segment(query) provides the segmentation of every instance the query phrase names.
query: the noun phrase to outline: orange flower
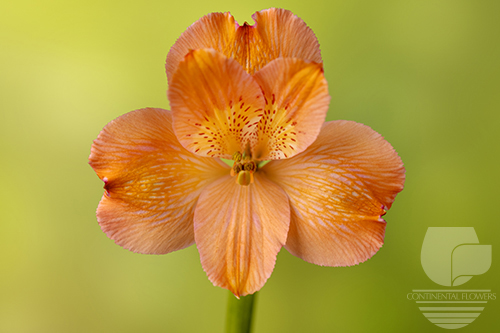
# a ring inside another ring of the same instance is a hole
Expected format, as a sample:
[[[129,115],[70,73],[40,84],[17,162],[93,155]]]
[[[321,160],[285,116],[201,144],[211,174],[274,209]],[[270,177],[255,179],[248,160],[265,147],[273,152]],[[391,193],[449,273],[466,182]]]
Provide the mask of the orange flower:
[[[309,262],[330,266],[347,266],[362,262],[374,255],[383,244],[386,223],[382,217],[404,185],[404,170],[401,160],[388,142],[367,126],[349,121],[324,122],[330,99],[315,37],[302,21],[287,11],[273,9],[255,14],[256,27],[244,25],[238,29],[230,14],[211,14],[194,24],[181,36],[167,58],[167,73],[170,85],[168,94],[172,111],[148,108],[126,114],[109,123],[93,143],[89,163],[105,183],[105,191],[96,213],[102,230],[118,244],[134,252],[161,254],[181,249],[196,243],[204,270],[214,285],[229,289],[237,296],[249,295],[260,289],[272,273],[278,253],[283,246],[291,253]],[[234,166],[230,167],[219,158],[234,159]],[[258,163],[272,160],[261,168]]]

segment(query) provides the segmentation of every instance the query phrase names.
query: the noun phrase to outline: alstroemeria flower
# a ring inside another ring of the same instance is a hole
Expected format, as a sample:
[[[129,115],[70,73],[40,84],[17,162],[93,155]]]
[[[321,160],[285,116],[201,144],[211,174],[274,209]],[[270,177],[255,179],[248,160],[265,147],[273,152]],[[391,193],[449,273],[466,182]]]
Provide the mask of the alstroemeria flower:
[[[170,87],[168,94],[172,111],[147,108],[126,114],[109,123],[94,142],[90,157],[90,164],[105,183],[105,191],[97,211],[97,217],[102,230],[118,244],[134,252],[161,254],[181,249],[196,243],[203,268],[214,285],[229,289],[237,296],[250,295],[262,287],[273,271],[277,254],[283,246],[292,254],[315,264],[331,266],[345,266],[360,263],[374,255],[383,244],[386,223],[381,217],[391,205],[397,193],[403,189],[404,170],[401,160],[388,142],[367,126],[349,121],[324,122],[330,99],[321,64],[303,58],[278,56],[261,66],[244,67],[231,52],[230,57],[213,49],[200,48],[188,51],[177,63],[169,78]],[[234,159],[234,166],[230,167],[219,158]],[[259,162],[272,160],[261,168]]]

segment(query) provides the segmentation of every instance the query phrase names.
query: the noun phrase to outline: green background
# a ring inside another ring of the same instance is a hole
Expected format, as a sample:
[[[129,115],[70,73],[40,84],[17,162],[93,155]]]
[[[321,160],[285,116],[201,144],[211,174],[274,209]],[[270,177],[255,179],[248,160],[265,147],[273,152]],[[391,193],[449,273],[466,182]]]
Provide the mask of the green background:
[[[148,106],[168,108],[164,64],[169,48],[188,26],[208,12],[230,11],[238,22],[251,21],[253,12],[274,6],[292,10],[314,30],[321,45],[325,71],[332,97],[328,120],[347,119],[367,124],[384,136],[397,150],[407,168],[406,186],[385,218],[388,222],[385,245],[370,261],[351,268],[316,267],[281,250],[273,274],[258,296],[254,332],[440,332],[405,295],[413,289],[439,289],[425,274],[420,263],[421,246],[427,227],[452,226],[474,227],[482,244],[493,244],[493,263],[488,273],[474,278],[462,287],[498,291],[500,272],[499,164],[500,144],[500,2],[471,0],[389,1],[94,1],[2,1],[0,5],[0,328],[0,332],[221,332],[224,322],[227,291],[211,285],[202,269],[195,246],[163,256],[133,254],[112,243],[100,229],[94,216],[103,185],[87,163],[91,144],[106,123],[128,111]],[[461,332],[490,332],[499,328],[499,300],[489,302],[480,317]]]

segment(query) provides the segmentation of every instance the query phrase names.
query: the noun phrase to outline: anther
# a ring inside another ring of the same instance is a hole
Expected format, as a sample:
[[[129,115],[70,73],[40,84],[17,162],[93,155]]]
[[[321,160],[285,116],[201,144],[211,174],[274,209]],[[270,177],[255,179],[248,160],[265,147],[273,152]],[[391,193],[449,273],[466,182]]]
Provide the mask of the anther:
[[[242,154],[238,151],[236,151],[233,155],[232,157],[235,162],[240,162],[242,158]]]
[[[234,173],[237,174],[241,171],[243,170],[243,165],[240,163],[235,163],[233,166]]]
[[[243,166],[243,168],[245,171],[249,171],[252,172],[256,171],[256,167],[257,167],[255,162],[253,161],[248,161],[250,162],[246,162]]]
[[[235,176],[238,175],[239,172],[243,170],[243,168],[244,168],[242,163],[237,163],[235,162],[232,167],[230,172],[231,176]]]

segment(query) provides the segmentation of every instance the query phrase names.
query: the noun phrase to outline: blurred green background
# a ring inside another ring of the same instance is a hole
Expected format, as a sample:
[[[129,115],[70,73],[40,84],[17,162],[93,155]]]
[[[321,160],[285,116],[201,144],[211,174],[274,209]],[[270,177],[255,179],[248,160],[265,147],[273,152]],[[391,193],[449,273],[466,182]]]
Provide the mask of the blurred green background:
[[[169,48],[187,27],[207,12],[230,11],[241,24],[257,10],[278,6],[292,10],[314,30],[320,42],[332,100],[328,118],[354,120],[368,125],[383,135],[397,149],[407,168],[407,185],[385,217],[388,223],[385,244],[378,254],[364,264],[348,268],[327,268],[310,264],[281,251],[273,274],[258,296],[254,332],[436,332],[443,331],[426,320],[406,294],[413,289],[440,288],[426,277],[420,263],[421,246],[427,227],[452,226],[474,227],[482,244],[493,244],[493,264],[486,274],[475,277],[463,287],[498,291],[500,272],[499,164],[500,160],[500,2],[475,0],[383,1],[200,1],[34,1],[19,0],[0,3],[0,227],[0,332],[221,332],[224,322],[227,291],[212,286],[201,267],[196,246],[163,256],[138,255],[122,249],[107,238],[96,223],[95,210],[102,194],[102,183],[87,163],[92,141],[107,122],[128,111],[148,106],[168,108],[164,63]],[[499,328],[500,300],[489,302],[480,317],[461,332],[490,332]]]

